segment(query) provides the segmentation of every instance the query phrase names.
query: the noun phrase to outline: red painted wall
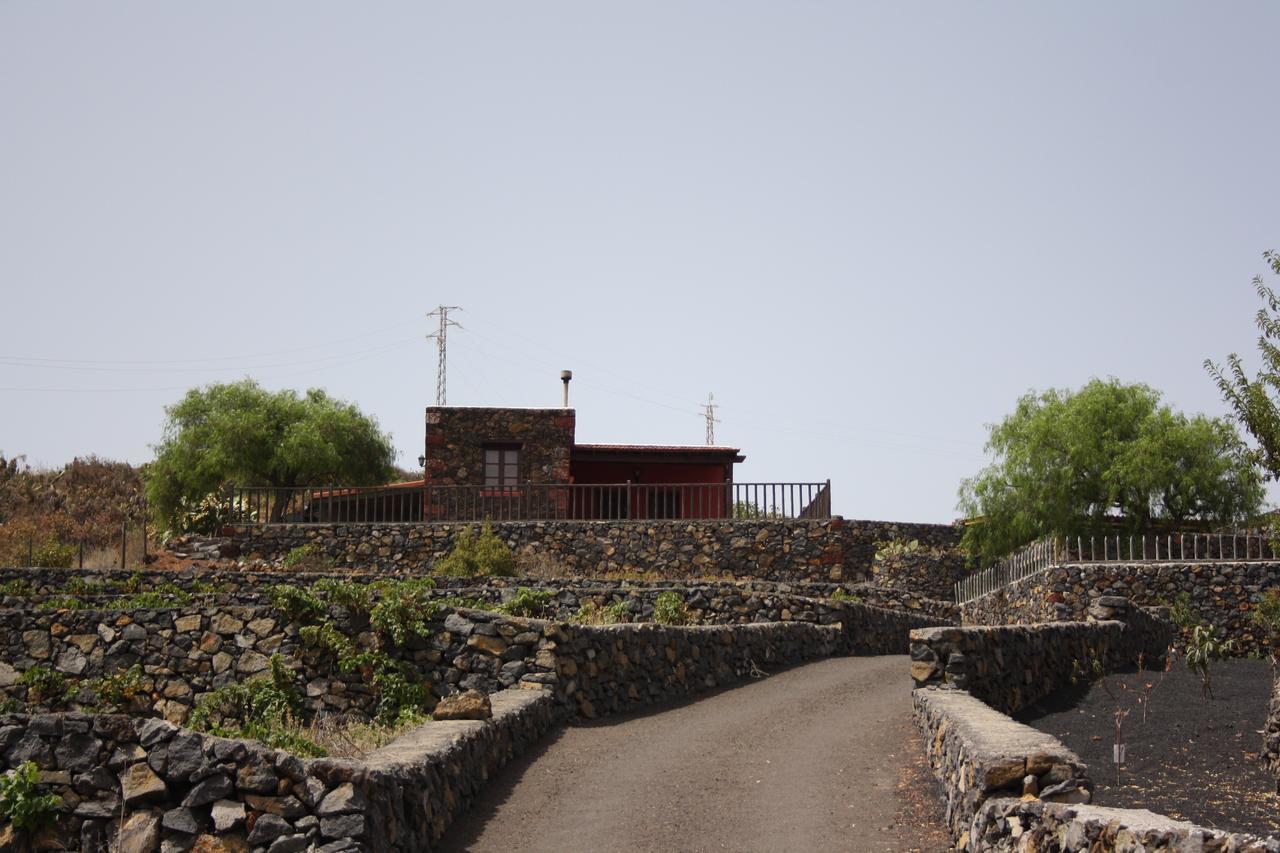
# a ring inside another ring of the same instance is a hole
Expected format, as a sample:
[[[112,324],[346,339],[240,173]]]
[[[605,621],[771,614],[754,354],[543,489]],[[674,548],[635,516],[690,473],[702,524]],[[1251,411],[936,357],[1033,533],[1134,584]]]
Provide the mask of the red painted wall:
[[[676,518],[727,518],[728,493],[724,487],[726,466],[722,463],[705,464],[583,461],[572,461],[571,474],[574,485],[633,483],[629,488],[604,489],[597,493],[588,489],[575,489],[575,516],[581,518],[620,518],[643,519]],[[654,488],[646,484],[690,484],[684,488]]]

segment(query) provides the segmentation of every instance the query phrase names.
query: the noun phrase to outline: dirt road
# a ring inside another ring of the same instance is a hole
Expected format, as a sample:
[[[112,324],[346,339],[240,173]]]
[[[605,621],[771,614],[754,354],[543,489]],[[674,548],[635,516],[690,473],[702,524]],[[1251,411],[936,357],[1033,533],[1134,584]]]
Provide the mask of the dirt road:
[[[539,749],[508,766],[492,780],[481,797],[444,838],[443,849],[453,851],[809,851],[818,850],[901,851],[914,847],[915,829],[894,825],[901,802],[896,794],[910,722],[909,665],[905,657],[835,658],[799,667],[669,709],[563,729]]]

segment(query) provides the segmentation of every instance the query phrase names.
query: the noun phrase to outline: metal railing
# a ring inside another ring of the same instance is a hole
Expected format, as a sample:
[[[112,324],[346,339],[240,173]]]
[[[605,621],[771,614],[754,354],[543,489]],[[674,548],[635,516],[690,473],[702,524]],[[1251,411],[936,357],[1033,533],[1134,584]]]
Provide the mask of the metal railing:
[[[1066,537],[1041,540],[1029,545],[991,566],[955,583],[955,596],[957,604],[965,604],[1049,568],[1069,563],[1122,562],[1168,562],[1268,560],[1280,560],[1280,550],[1270,536],[1245,531],[1223,533],[1172,533]]]
[[[830,481],[819,483],[610,484],[529,484],[490,486],[463,485],[389,486],[368,487],[318,486],[285,488],[263,487],[232,487],[225,496],[227,517],[231,524],[324,523],[369,524],[395,522],[440,522],[602,520],[708,520],[829,519],[831,515]]]

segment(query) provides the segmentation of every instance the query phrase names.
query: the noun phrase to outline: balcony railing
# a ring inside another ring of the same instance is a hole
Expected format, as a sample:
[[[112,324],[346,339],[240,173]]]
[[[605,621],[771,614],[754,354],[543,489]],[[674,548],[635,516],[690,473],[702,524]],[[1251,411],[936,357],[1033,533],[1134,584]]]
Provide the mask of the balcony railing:
[[[395,522],[439,522],[611,520],[758,520],[792,518],[823,519],[831,518],[830,481],[822,483],[612,484],[528,484],[493,486],[384,486],[368,487],[318,486],[285,488],[263,487],[232,487],[226,495],[227,517],[232,524],[321,523],[368,524]]]

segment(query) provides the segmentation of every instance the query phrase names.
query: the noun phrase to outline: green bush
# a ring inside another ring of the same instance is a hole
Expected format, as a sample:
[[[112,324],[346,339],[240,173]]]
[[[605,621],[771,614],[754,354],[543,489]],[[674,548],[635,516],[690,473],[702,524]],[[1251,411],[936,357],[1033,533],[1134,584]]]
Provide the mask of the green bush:
[[[44,665],[35,665],[24,671],[18,679],[18,683],[27,688],[27,701],[32,705],[47,704],[59,704],[64,701],[67,693],[67,680],[63,674]]]
[[[279,584],[269,588],[268,593],[273,607],[292,623],[308,623],[327,617],[327,606],[309,590],[290,584]]]
[[[6,565],[18,565],[39,568],[71,568],[77,558],[77,545],[65,544],[53,536],[46,534],[30,543],[21,541],[11,544],[4,554],[0,556],[0,562]]]
[[[691,615],[683,599],[678,593],[669,590],[658,595],[655,601],[654,614],[654,620],[660,624],[669,625],[687,625],[691,620]]]
[[[87,685],[97,697],[99,707],[105,710],[116,711],[125,711],[132,707],[143,693],[144,687],[144,676],[141,664],[136,664],[125,670],[119,670],[102,678],[89,681]]]
[[[920,543],[917,539],[907,541],[901,540],[888,540],[877,543],[874,558],[877,561],[900,558],[915,555],[922,550]]]
[[[291,549],[282,560],[282,568],[299,571],[328,571],[333,569],[335,565],[334,560],[324,553],[320,545],[316,543],[309,543]]]
[[[370,626],[384,636],[388,637],[398,645],[402,645],[411,637],[426,638],[429,633],[425,620],[435,613],[435,606],[428,596],[434,584],[428,579],[376,582],[377,600],[370,611]]]
[[[836,589],[830,597],[830,601],[835,602],[862,603],[862,598],[855,594],[851,594],[841,587]]]
[[[0,596],[7,596],[19,598],[25,598],[30,596],[33,591],[31,584],[25,580],[21,579],[13,579],[0,584]]]
[[[1171,621],[1184,633],[1189,633],[1197,626],[1201,624],[1201,619],[1195,614],[1191,593],[1183,592],[1176,596],[1175,601],[1169,605]]]
[[[61,798],[52,794],[39,794],[38,789],[38,768],[34,762],[28,761],[0,776],[0,815],[17,829],[30,833],[43,828],[54,820]]]
[[[447,576],[466,577],[514,576],[515,571],[515,560],[510,548],[497,536],[489,522],[485,522],[478,540],[471,526],[467,526],[457,535],[453,548],[449,554],[437,561],[433,567],[435,573]]]
[[[323,757],[327,752],[300,731],[297,722],[302,710],[301,698],[279,654],[271,658],[269,675],[223,686],[203,696],[196,704],[186,723],[189,728],[223,737],[255,739],[273,748],[280,748],[305,757]]]
[[[583,603],[575,614],[570,617],[570,621],[575,623],[597,625],[625,623],[631,620],[631,613],[628,607],[628,601],[622,600],[602,607],[590,601]]]
[[[512,616],[529,617],[538,617],[544,615],[552,596],[552,592],[548,590],[536,590],[525,587],[520,587],[510,601],[503,604],[496,608],[498,612],[502,612]]]
[[[1269,640],[1274,645],[1280,642],[1280,594],[1275,590],[1267,590],[1256,605],[1251,615],[1253,623],[1266,631]]]

